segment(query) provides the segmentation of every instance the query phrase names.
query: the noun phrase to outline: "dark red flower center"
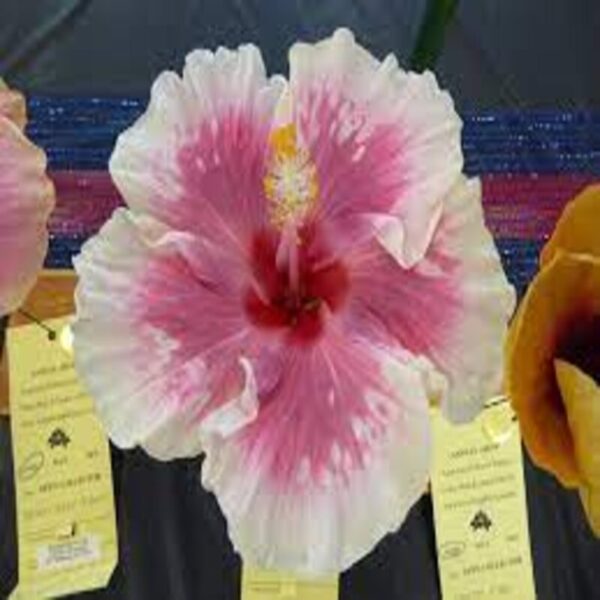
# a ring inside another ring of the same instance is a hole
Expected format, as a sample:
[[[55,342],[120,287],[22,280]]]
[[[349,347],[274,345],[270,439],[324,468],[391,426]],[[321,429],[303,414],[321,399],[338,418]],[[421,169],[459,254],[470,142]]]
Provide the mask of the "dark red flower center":
[[[600,314],[584,316],[580,316],[566,327],[558,345],[556,356],[576,366],[600,384]]]
[[[324,326],[324,320],[328,312],[333,313],[340,309],[347,295],[349,283],[347,270],[341,261],[327,257],[326,253],[315,248],[310,233],[303,232],[298,248],[298,283],[293,287],[288,269],[278,268],[276,263],[279,236],[272,232],[262,232],[254,237],[251,254],[251,268],[254,280],[245,295],[245,308],[249,319],[256,326],[267,329],[285,329],[289,331],[291,341],[299,343],[309,343],[317,339]]]

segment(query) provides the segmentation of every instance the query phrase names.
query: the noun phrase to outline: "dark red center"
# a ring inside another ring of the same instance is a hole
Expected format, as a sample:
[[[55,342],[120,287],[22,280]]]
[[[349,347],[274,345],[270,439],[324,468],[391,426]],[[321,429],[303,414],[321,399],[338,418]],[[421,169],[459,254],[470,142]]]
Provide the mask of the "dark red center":
[[[576,366],[594,379],[600,385],[600,315],[579,316],[568,325],[560,339],[556,353],[557,357],[562,359]]]
[[[256,283],[247,290],[245,298],[245,308],[250,321],[259,327],[267,329],[288,329],[292,341],[299,343],[309,343],[317,339],[323,330],[325,314],[338,311],[346,298],[349,286],[347,270],[339,260],[329,259],[323,249],[318,249],[311,232],[303,231],[300,237],[302,241],[298,247],[299,257],[299,283],[296,290],[292,289],[287,269],[279,270],[276,265],[276,255],[280,236],[272,232],[263,232],[255,236],[252,247],[251,258],[251,268]]]

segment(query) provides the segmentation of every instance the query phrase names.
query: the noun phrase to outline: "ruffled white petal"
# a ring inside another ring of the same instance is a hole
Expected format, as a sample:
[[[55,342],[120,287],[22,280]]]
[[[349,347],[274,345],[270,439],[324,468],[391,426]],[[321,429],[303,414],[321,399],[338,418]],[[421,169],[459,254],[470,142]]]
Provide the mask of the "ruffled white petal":
[[[503,365],[503,349],[507,326],[516,305],[516,292],[508,281],[492,236],[485,225],[481,199],[481,185],[478,179],[462,179],[447,197],[439,229],[435,236],[434,249],[457,264],[455,275],[462,298],[462,316],[444,348],[433,350],[432,357],[438,368],[448,377],[449,389],[442,403],[443,412],[453,421],[463,422],[475,417],[486,401],[501,392]]]
[[[257,384],[252,365],[248,359],[241,357],[240,361],[245,377],[245,386],[240,394],[207,414],[202,423],[202,427],[205,432],[218,435],[225,438],[240,430],[245,426],[256,419],[259,408]]]
[[[352,33],[341,28],[330,38],[313,45],[298,42],[290,50],[290,87],[296,122],[319,170],[322,214],[329,219],[342,219],[362,215],[371,222],[383,245],[402,266],[411,267],[425,254],[440,215],[443,199],[459,176],[462,166],[460,139],[461,122],[448,95],[440,90],[434,76],[428,72],[421,75],[403,72],[391,54],[381,63],[355,42]]]
[[[202,423],[207,408],[213,403],[222,411],[221,427],[240,427],[253,417],[251,409],[256,402],[256,387],[250,362],[239,363],[240,354],[237,344],[243,337],[239,310],[217,291],[217,273],[204,246],[190,234],[173,232],[152,218],[136,216],[120,208],[95,238],[87,243],[75,263],[80,280],[76,293],[77,319],[73,327],[76,364],[79,372],[95,400],[98,412],[114,444],[126,448],[141,444],[151,455],[164,459],[196,455],[201,451]],[[216,367],[210,353],[220,344],[222,362]],[[220,318],[222,327],[215,327],[212,320]],[[226,419],[226,409],[236,416]],[[207,277],[215,287],[207,286]],[[222,394],[214,389],[223,386]],[[241,409],[246,419],[237,414]]]
[[[244,45],[234,52],[221,47],[214,53],[204,50],[196,50],[188,55],[182,77],[173,72],[164,72],[155,80],[147,110],[132,127],[120,135],[109,164],[110,172],[125,201],[134,211],[150,214],[177,229],[191,231],[238,249],[246,241],[252,227],[264,222],[263,166],[266,146],[276,105],[281,95],[285,82],[279,76],[267,80],[259,49],[252,45]]]
[[[390,409],[385,429],[379,432],[360,418],[352,419],[353,434],[369,448],[362,466],[354,462],[351,453],[334,434],[321,442],[331,448],[326,471],[317,475],[308,457],[288,467],[296,475],[286,483],[274,480],[269,466],[276,457],[267,458],[278,449],[266,446],[269,433],[265,431],[258,451],[249,452],[244,429],[235,438],[225,440],[215,435],[207,444],[207,457],[203,467],[203,483],[214,491],[227,518],[230,536],[247,563],[314,575],[342,571],[368,553],[383,536],[401,525],[412,505],[426,489],[430,464],[429,417],[427,399],[418,367],[409,356],[371,347],[364,341],[355,347],[347,341],[348,352],[368,352],[378,357],[382,377],[393,389],[392,396],[384,399],[372,390],[365,390],[361,402],[374,408],[385,405]],[[351,417],[344,413],[344,397],[339,398],[337,407],[323,387],[322,397],[312,398],[314,426],[326,428],[327,410],[338,411],[340,423]],[[281,422],[282,434],[302,444],[303,421]],[[332,364],[331,378],[347,378],[344,369]]]
[[[404,269],[372,244],[356,249],[351,264],[352,296],[346,317],[348,327],[372,339],[394,340],[416,356],[421,357],[426,386],[430,390],[433,401],[441,403],[445,415],[454,421],[467,421],[477,414],[486,400],[500,391],[503,356],[503,341],[515,303],[514,289],[508,283],[492,238],[484,224],[479,181],[462,178],[444,200],[442,216],[425,256],[410,269]]]

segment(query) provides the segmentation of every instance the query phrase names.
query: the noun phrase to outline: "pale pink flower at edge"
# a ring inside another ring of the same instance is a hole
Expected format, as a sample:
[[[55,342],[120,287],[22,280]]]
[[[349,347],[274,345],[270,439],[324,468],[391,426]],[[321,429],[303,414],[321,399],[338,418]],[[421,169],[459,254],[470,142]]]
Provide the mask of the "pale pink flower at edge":
[[[6,87],[0,79],[0,316],[8,314],[19,306],[34,283],[46,255],[48,242],[47,221],[54,204],[54,190],[51,182],[46,175],[46,158],[44,152],[29,141],[23,132],[26,121],[25,100],[21,94]]]
[[[337,572],[363,556],[388,532],[397,528],[427,485],[430,463],[429,402],[435,394],[448,417],[460,421],[473,417],[498,384],[504,333],[514,302],[491,237],[484,226],[478,181],[461,176],[460,121],[447,94],[440,91],[433,75],[404,73],[391,55],[381,63],[356,43],[350,32],[343,29],[316,45],[297,43],[290,50],[290,83],[278,76],[267,79],[259,50],[250,44],[236,50],[194,51],[187,57],[182,77],[167,71],[155,81],[147,112],[120,137],[110,163],[110,172],[127,203],[85,247],[75,264],[81,280],[77,292],[78,319],[74,327],[76,363],[113,441],[124,448],[140,445],[160,460],[206,453],[202,482],[215,493],[226,516],[233,543],[250,564],[309,573]]]

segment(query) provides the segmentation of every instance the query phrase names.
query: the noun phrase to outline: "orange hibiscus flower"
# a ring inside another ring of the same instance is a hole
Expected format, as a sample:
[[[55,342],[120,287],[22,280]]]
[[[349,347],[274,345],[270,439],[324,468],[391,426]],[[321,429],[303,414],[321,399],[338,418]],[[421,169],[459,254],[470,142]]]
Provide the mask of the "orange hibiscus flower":
[[[533,281],[512,324],[506,347],[506,379],[507,391],[521,424],[524,441],[534,462],[554,474],[566,487],[578,489],[592,529],[600,537],[600,184],[587,188],[567,206],[551,238],[541,254],[540,271]]]

